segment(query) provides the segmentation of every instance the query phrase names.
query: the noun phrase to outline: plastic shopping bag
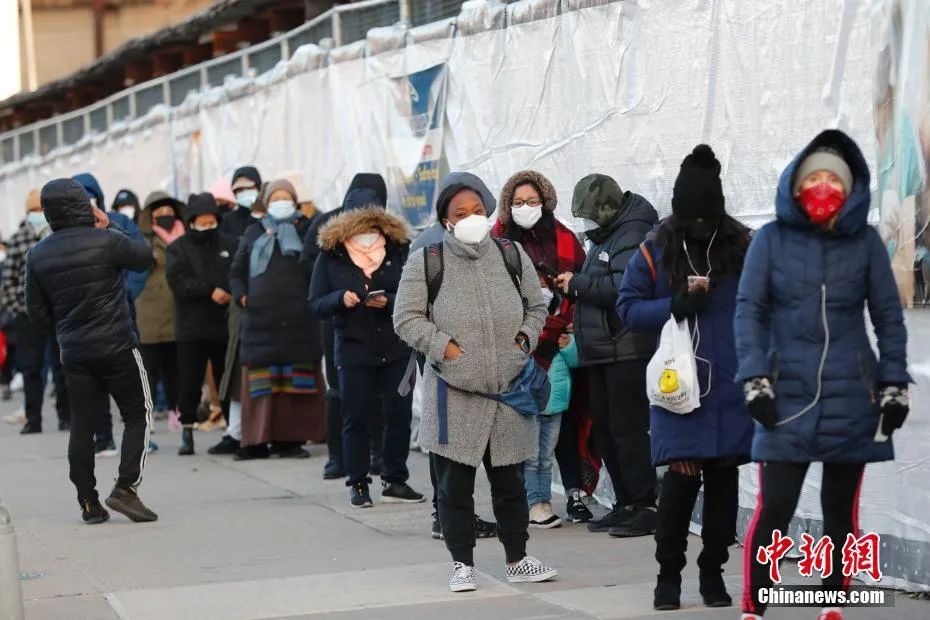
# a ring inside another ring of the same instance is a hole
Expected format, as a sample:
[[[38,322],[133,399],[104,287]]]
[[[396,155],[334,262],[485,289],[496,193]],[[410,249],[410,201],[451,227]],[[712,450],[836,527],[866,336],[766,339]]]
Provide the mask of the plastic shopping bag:
[[[687,414],[700,407],[700,389],[691,334],[687,320],[678,323],[673,317],[669,319],[663,327],[657,351],[647,366],[647,388],[650,404],[678,414]]]

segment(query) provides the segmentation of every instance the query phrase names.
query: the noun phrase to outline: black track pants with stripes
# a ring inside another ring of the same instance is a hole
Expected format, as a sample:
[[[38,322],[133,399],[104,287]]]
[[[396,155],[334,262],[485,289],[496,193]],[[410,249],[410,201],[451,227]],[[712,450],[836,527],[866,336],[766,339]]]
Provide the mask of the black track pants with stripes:
[[[145,463],[150,432],[153,406],[152,396],[141,354],[138,349],[132,348],[108,357],[64,364],[64,371],[70,396],[72,421],[68,453],[71,480],[76,487],[79,502],[98,500],[94,470],[94,433],[96,419],[100,412],[100,407],[108,395],[113,397],[119,410],[124,424],[119,471],[116,486],[135,490],[141,481]]]

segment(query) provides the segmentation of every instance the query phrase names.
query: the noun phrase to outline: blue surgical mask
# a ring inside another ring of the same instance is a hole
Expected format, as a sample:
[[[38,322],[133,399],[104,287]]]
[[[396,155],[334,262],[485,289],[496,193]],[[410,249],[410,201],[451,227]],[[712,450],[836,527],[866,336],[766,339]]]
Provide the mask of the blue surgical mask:
[[[257,198],[259,193],[257,189],[247,189],[239,192],[236,195],[237,204],[242,207],[246,208],[250,208]]]
[[[45,227],[48,223],[45,215],[43,211],[32,211],[28,212],[26,218],[28,222],[33,228],[37,230]]]
[[[294,215],[296,211],[295,203],[290,200],[279,200],[277,201],[273,201],[268,204],[268,213],[274,220],[284,220],[291,219]]]

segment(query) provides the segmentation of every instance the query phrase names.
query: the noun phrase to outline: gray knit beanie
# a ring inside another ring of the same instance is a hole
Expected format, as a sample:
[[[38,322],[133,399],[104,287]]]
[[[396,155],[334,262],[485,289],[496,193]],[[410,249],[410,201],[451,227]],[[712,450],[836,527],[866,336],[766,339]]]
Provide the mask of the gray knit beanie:
[[[823,170],[833,173],[840,179],[847,194],[852,190],[853,182],[853,176],[850,168],[844,159],[840,151],[830,147],[823,146],[816,149],[801,162],[795,174],[793,189],[794,196],[799,193],[801,184],[806,177],[815,172]]]

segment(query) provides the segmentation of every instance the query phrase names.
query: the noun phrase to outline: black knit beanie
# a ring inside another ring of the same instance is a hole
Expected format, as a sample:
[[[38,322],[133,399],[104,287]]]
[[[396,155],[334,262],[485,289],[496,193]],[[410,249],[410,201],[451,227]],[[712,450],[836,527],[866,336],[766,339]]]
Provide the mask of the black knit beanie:
[[[725,216],[725,203],[720,176],[721,166],[711,148],[705,144],[699,144],[683,161],[673,189],[672,206],[674,215],[681,220],[710,219]]]

